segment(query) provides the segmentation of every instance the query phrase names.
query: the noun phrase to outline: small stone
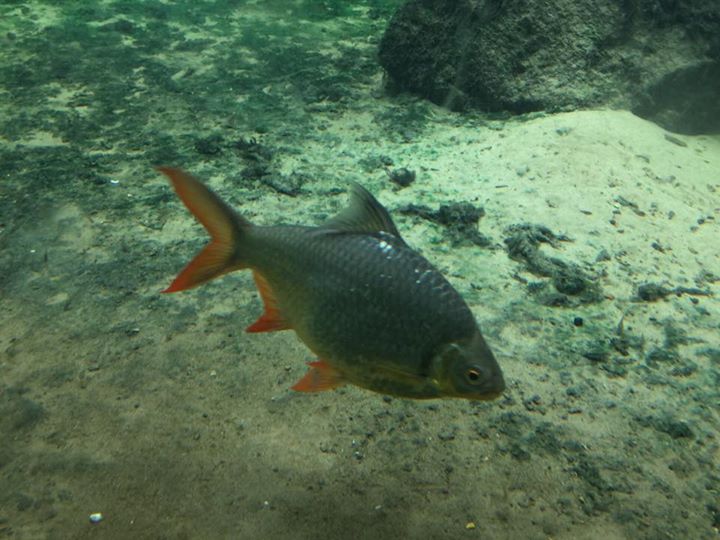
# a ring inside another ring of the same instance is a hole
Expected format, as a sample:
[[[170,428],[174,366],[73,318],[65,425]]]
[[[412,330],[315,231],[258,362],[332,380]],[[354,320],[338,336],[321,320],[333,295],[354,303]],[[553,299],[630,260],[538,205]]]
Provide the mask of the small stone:
[[[656,283],[646,283],[639,286],[637,292],[637,296],[641,301],[652,302],[664,298],[669,295],[672,291]]]
[[[413,171],[406,168],[401,168],[393,170],[388,170],[387,173],[391,181],[398,185],[402,187],[406,187],[415,181],[416,177],[416,173]]]
[[[570,397],[577,397],[581,394],[581,390],[579,387],[575,386],[571,386],[566,389],[565,394]]]
[[[103,520],[103,516],[102,513],[97,512],[99,513],[93,513],[89,515],[89,519],[91,523],[95,524],[99,523]]]

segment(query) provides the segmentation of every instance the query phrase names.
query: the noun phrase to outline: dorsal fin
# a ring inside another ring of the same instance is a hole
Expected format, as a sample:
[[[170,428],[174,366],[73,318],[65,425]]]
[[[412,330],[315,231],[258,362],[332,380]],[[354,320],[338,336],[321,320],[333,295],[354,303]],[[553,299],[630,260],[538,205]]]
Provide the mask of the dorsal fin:
[[[361,185],[355,182],[351,182],[350,200],[349,205],[335,216],[326,221],[320,226],[324,229],[332,229],[344,232],[363,233],[370,233],[385,232],[393,235],[402,241],[402,238],[389,213],[373,195]]]

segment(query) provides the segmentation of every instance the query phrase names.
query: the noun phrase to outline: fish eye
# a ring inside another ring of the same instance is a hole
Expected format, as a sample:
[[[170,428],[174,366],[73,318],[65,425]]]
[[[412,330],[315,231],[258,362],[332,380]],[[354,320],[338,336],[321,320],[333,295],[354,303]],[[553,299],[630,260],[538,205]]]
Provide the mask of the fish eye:
[[[466,380],[471,384],[476,384],[481,381],[482,374],[480,369],[474,367],[467,370],[465,374]]]

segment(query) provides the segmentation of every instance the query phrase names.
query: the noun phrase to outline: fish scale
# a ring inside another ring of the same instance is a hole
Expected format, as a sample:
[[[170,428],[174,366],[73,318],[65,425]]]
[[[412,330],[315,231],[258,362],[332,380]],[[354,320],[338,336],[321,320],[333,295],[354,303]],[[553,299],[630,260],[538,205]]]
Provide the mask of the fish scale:
[[[389,364],[419,368],[432,353],[435,344],[462,337],[473,331],[475,322],[467,305],[442,275],[419,254],[381,233],[373,236],[328,231],[325,235],[307,228],[286,228],[280,233],[257,229],[259,253],[268,252],[266,261],[254,263],[272,285],[292,326],[306,343],[312,343],[314,352],[347,363],[362,357],[376,358],[385,355]],[[279,273],[277,262],[281,258],[286,262]],[[383,242],[391,249],[379,248]]]

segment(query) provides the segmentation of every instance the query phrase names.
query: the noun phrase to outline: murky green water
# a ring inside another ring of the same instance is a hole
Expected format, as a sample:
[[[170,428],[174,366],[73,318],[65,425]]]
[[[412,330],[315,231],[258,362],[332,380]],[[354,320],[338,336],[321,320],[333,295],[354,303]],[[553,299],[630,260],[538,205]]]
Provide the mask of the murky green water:
[[[509,538],[716,538],[720,520],[718,452],[720,353],[719,257],[720,141],[717,135],[674,135],[625,111],[598,110],[520,115],[453,112],[411,95],[388,91],[377,57],[378,42],[400,2],[275,2],[2,2],[0,10],[0,538]],[[245,334],[263,308],[248,271],[235,273],[193,291],[166,296],[159,293],[206,240],[153,166],[171,165],[192,171],[253,222],[315,224],[343,207],[348,180],[360,181],[387,206],[406,240],[439,268],[467,300],[504,372],[509,387],[497,402],[416,401],[387,397],[352,387],[310,395],[290,391],[314,356],[291,332]],[[404,168],[415,174],[407,188],[390,180]]]

